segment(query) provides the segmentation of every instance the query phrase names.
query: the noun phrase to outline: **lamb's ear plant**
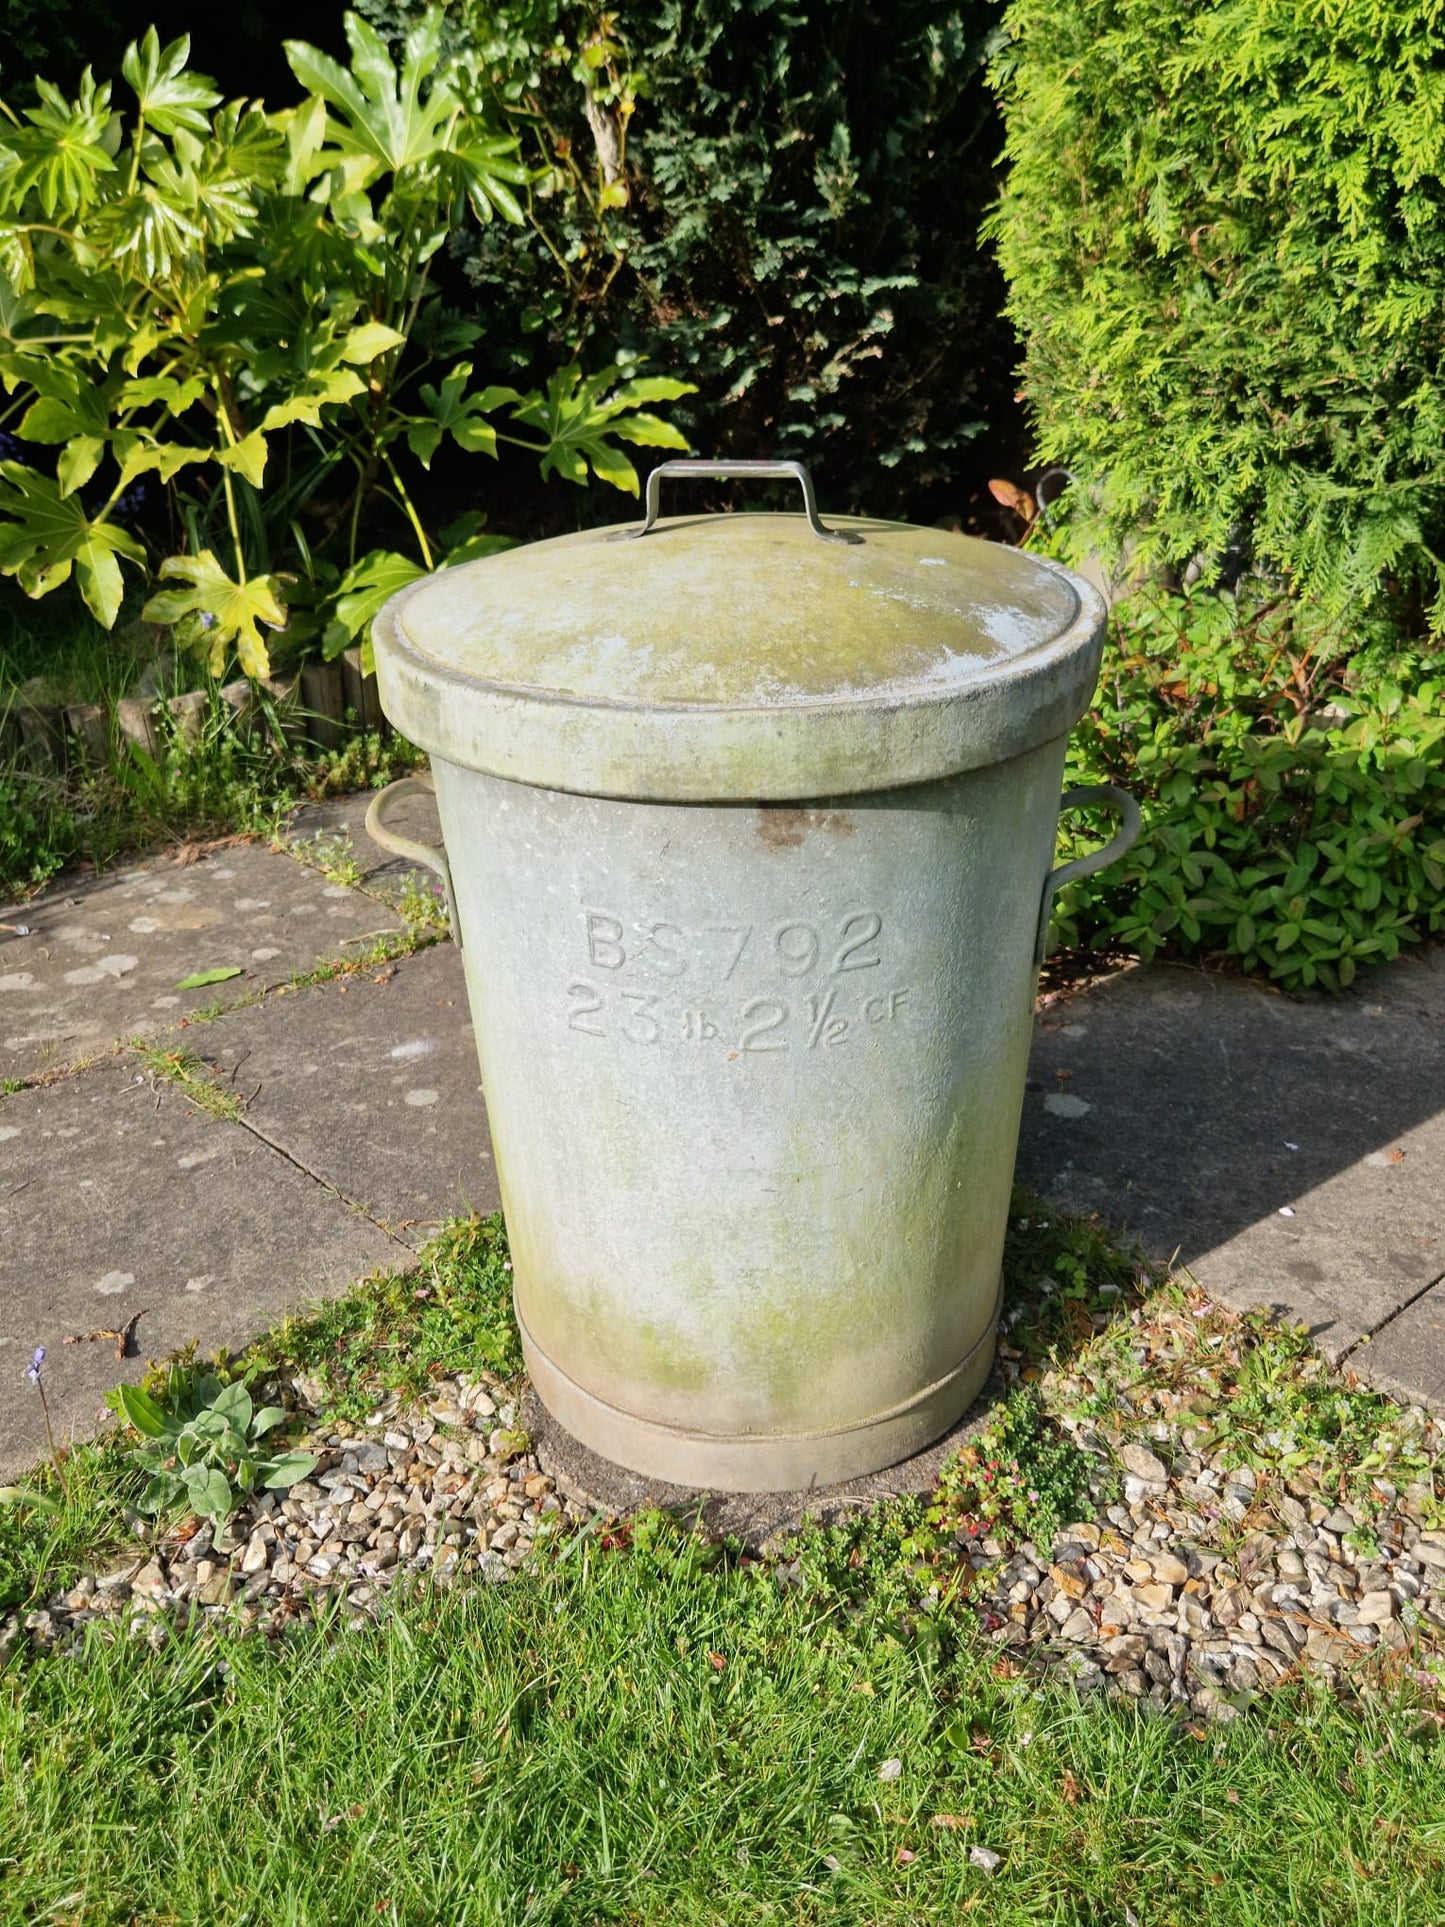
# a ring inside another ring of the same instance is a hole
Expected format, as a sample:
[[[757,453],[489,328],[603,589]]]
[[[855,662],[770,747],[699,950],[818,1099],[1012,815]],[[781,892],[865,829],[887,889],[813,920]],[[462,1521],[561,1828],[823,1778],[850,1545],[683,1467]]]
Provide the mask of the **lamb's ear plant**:
[[[106,1400],[142,1437],[134,1455],[151,1476],[140,1502],[141,1510],[156,1514],[180,1505],[219,1524],[230,1517],[246,1497],[259,1490],[283,1490],[307,1476],[317,1464],[315,1456],[298,1450],[272,1453],[264,1441],[286,1418],[285,1410],[274,1405],[257,1409],[242,1380],[223,1385],[216,1375],[178,1364],[171,1367],[163,1400],[154,1398],[141,1388],[123,1383]]]

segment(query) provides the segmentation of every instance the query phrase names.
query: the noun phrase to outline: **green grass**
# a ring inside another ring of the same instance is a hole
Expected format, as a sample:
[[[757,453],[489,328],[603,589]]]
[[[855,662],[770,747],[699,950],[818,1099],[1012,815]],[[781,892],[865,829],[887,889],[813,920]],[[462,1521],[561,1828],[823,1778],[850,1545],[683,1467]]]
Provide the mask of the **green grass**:
[[[195,660],[179,653],[164,632],[137,620],[140,598],[131,596],[114,630],[106,631],[87,612],[72,591],[34,601],[24,596],[12,581],[0,582],[0,715],[26,685],[34,702],[67,704],[116,701],[130,694],[148,669],[164,696],[201,685]]]
[[[323,1389],[326,1414],[353,1422],[364,1417],[387,1391],[419,1397],[439,1372],[484,1368],[506,1378],[521,1371],[521,1350],[511,1306],[511,1268],[501,1216],[456,1221],[425,1246],[417,1270],[382,1274],[358,1289],[324,1304],[310,1317],[287,1320],[242,1356],[263,1374],[286,1366],[313,1377]]]
[[[782,1588],[769,1568],[699,1561],[686,1541],[663,1532],[643,1549],[580,1554],[506,1586],[446,1595],[424,1588],[398,1601],[375,1630],[307,1632],[274,1645],[179,1638],[158,1654],[136,1641],[13,1666],[0,1676],[0,1859],[5,1920],[248,1923],[720,1923],[1028,1922],[1238,1927],[1422,1927],[1445,1916],[1445,1754],[1413,1708],[1381,1702],[1349,1710],[1319,1692],[1277,1697],[1264,1719],[1208,1734],[998,1676],[969,1639],[921,1640],[885,1587],[856,1609],[813,1578]],[[1004,1856],[992,1878],[969,1863],[974,1844]]]
[[[1274,1692],[1227,1728],[1149,1714],[1022,1673],[976,1632],[965,1585],[943,1584],[937,1549],[918,1557],[921,1503],[906,1503],[797,1541],[790,1570],[705,1541],[660,1513],[551,1542],[510,1585],[398,1590],[375,1626],[345,1627],[335,1615],[272,1640],[182,1629],[159,1646],[92,1625],[78,1655],[17,1653],[0,1672],[0,1922],[523,1923],[982,1923],[1116,1927],[1430,1927],[1445,1920],[1445,1726],[1409,1669],[1346,1700],[1312,1684]],[[1019,1198],[1007,1252],[1009,1411],[995,1417],[1000,1451],[1069,1502],[1057,1417],[1092,1400],[1101,1422],[1234,1425],[1277,1472],[1280,1447],[1262,1442],[1288,1410],[1300,1435],[1354,1446],[1399,1410],[1338,1378],[1260,1321],[1206,1311],[1188,1283],[1159,1285],[1094,1222],[1066,1218]],[[236,1366],[309,1373],[334,1418],[360,1418],[385,1390],[417,1395],[443,1370],[519,1370],[505,1237],[496,1217],[448,1226],[413,1272],[378,1276],[255,1345]],[[60,1512],[0,1506],[0,1601],[35,1600],[119,1552],[139,1480],[114,1441],[71,1453]],[[1204,1368],[1218,1375],[1210,1413],[1186,1405]],[[1006,1539],[1030,1525],[1012,1501],[991,1522]],[[974,1845],[1003,1856],[992,1877],[968,1860]],[[54,1472],[32,1482],[59,1500]]]
[[[72,1584],[82,1571],[102,1569],[107,1557],[133,1545],[131,1522],[144,1481],[117,1437],[81,1447],[65,1456],[63,1486],[53,1467],[44,1462],[23,1478],[19,1491],[39,1494],[44,1505],[34,1507],[21,1498],[0,1503],[0,1612],[53,1594],[60,1587]],[[21,1381],[15,1395],[34,1396]]]
[[[349,833],[344,832],[337,834],[322,834],[310,839],[293,839],[288,846],[292,855],[327,878],[329,882],[353,888],[359,884],[362,874]]]
[[[239,1121],[245,1107],[235,1090],[218,1080],[209,1067],[195,1052],[185,1048],[171,1049],[134,1040],[130,1047],[153,1077],[160,1077],[175,1087],[186,1099],[211,1116],[228,1121]]]
[[[247,740],[214,689],[196,741],[173,729],[156,756],[134,745],[114,745],[104,765],[57,773],[27,765],[21,756],[0,767],[0,901],[38,890],[62,869],[80,862],[103,869],[126,853],[162,841],[178,842],[232,833],[274,835],[295,803],[380,786],[419,764],[419,753],[398,737],[383,740],[373,731],[354,738],[341,750],[283,754],[258,737]]]

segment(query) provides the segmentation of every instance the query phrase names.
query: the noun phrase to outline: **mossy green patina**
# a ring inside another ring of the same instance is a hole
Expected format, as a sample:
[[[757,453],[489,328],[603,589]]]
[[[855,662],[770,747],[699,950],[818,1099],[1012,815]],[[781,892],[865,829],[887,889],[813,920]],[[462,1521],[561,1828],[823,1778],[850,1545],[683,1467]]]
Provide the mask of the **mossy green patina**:
[[[1080,605],[1068,581],[1014,550],[906,525],[850,519],[836,525],[861,538],[852,544],[821,543],[799,516],[779,514],[667,519],[640,540],[614,530],[591,531],[513,550],[436,577],[408,603],[403,628],[410,647],[433,667],[514,691],[544,693],[605,705],[761,707],[946,692],[992,665],[1018,662],[1069,626]]]

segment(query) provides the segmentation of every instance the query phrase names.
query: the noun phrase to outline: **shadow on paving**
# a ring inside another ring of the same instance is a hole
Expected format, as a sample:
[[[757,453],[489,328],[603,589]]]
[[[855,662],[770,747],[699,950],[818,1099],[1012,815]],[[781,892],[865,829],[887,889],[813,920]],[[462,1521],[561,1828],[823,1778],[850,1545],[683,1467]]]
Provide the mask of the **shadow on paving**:
[[[1445,1324],[1429,1320],[1398,1356],[1391,1323],[1445,1275],[1445,951],[1437,948],[1373,973],[1343,997],[1284,997],[1255,983],[1182,967],[1135,968],[1040,1008],[1024,1106],[1017,1178],[1066,1208],[1091,1211],[1139,1236],[1153,1257],[1178,1259],[1221,1301],[1264,1305],[1305,1326],[1333,1361],[1374,1333],[1369,1356],[1352,1362],[1389,1389],[1445,1398]]]

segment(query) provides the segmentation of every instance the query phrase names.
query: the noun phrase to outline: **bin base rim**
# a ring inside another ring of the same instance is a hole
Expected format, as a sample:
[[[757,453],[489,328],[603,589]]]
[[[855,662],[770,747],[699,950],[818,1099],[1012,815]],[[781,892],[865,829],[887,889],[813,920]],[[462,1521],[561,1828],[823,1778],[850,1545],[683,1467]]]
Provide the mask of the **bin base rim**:
[[[958,1420],[980,1392],[994,1361],[998,1304],[982,1335],[953,1369],[902,1404],[846,1426],[801,1433],[716,1434],[691,1431],[640,1418],[586,1390],[543,1351],[518,1316],[524,1360],[535,1391],[556,1421],[585,1447],[626,1470],[682,1487],[737,1493],[794,1492],[826,1488],[882,1470],[924,1449]]]

